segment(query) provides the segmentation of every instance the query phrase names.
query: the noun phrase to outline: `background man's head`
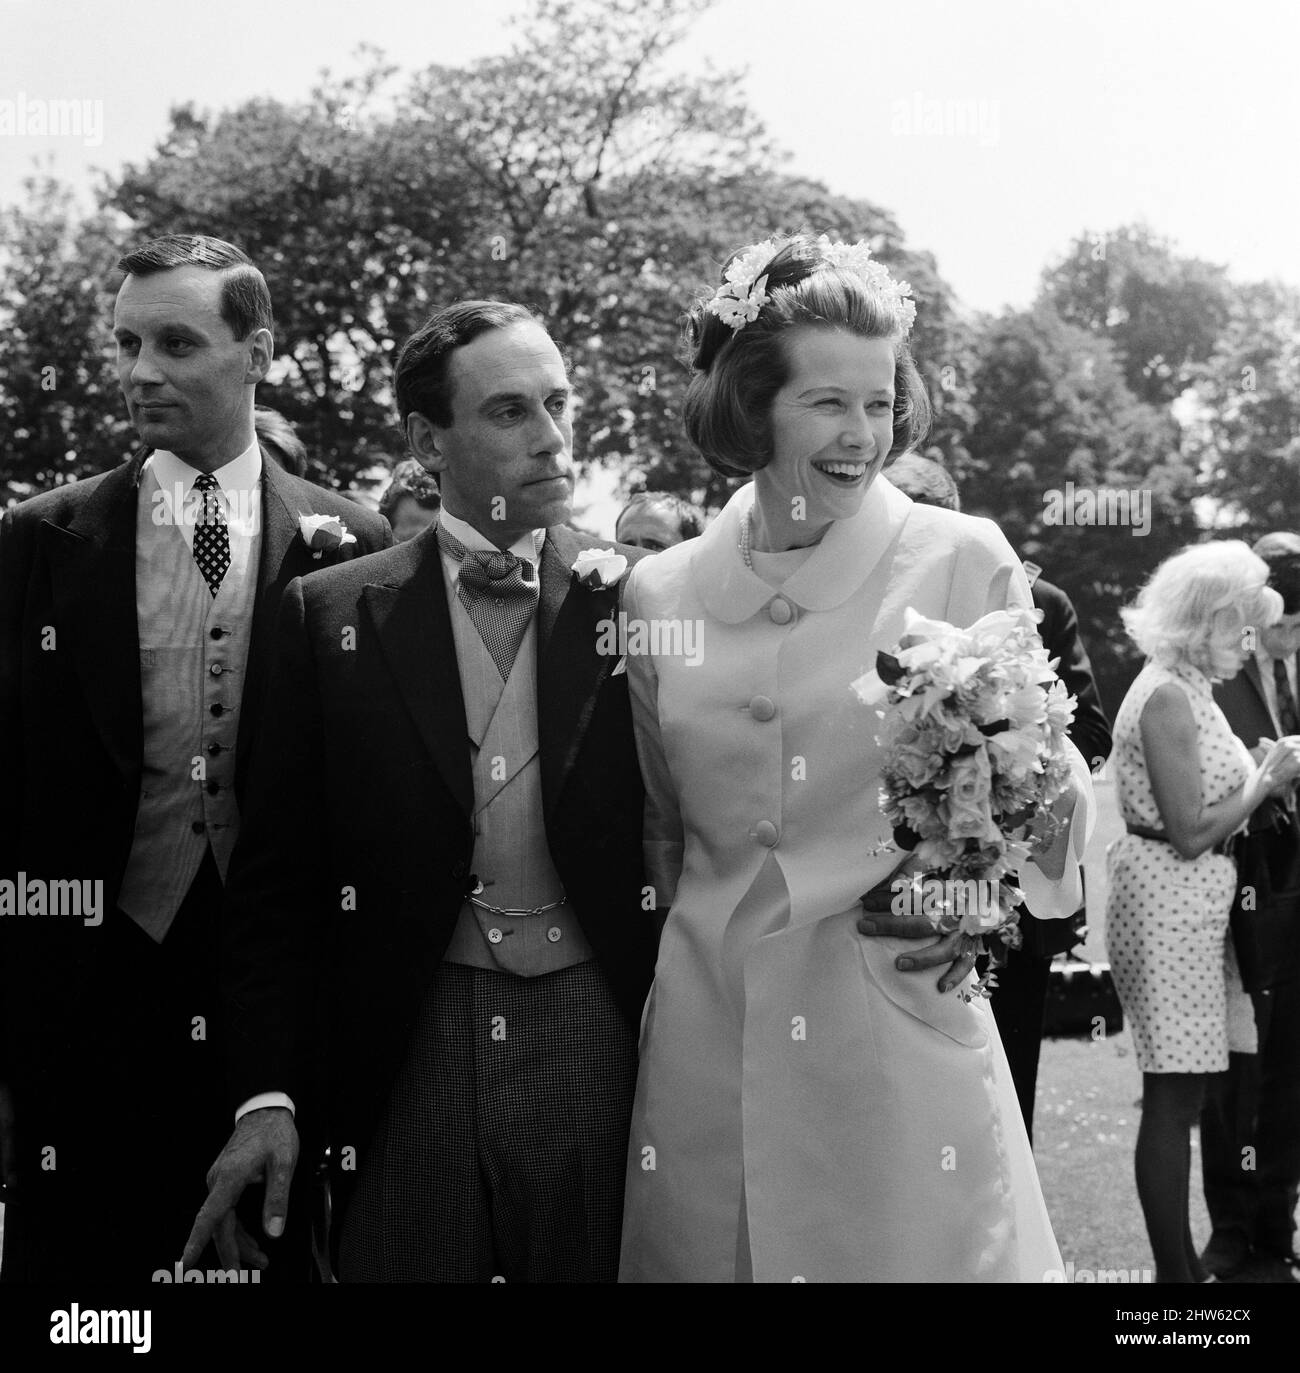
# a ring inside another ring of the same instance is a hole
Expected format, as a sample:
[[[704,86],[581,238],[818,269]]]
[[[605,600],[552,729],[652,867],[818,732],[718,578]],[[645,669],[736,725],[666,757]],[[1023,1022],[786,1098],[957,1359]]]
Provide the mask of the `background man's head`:
[[[307,469],[307,451],[294,426],[287,418],[272,408],[259,405],[254,410],[255,432],[260,445],[286,471],[298,477],[305,477]]]
[[[944,466],[932,459],[908,450],[886,469],[887,479],[914,502],[960,511],[960,497],[955,481]]]
[[[396,541],[401,542],[411,539],[424,530],[435,518],[441,503],[437,482],[415,459],[404,459],[395,466],[391,482],[380,499],[378,512],[389,521]]]
[[[1287,658],[1300,651],[1300,536],[1290,532],[1278,531],[1262,536],[1252,549],[1269,567],[1268,584],[1282,596],[1283,617],[1275,624],[1260,630],[1259,639],[1264,650],[1275,658]]]
[[[126,275],[116,298],[114,321],[119,381],[133,422],[144,444],[170,451],[201,470],[212,471],[235,458],[253,441],[254,386],[265,377],[273,355],[273,318],[266,280],[242,251],[227,242],[200,235],[175,235],[156,239],[125,255],[117,265]]]
[[[399,411],[411,451],[437,479],[445,510],[469,523],[501,548],[507,548],[526,531],[568,522],[571,511],[574,480],[572,457],[572,393],[565,358],[537,319],[522,305],[493,301],[467,301],[440,310],[403,346],[396,365],[395,388]]]
[[[632,497],[616,519],[615,540],[651,551],[660,551],[703,533],[704,521],[698,509],[671,493],[642,491]]]

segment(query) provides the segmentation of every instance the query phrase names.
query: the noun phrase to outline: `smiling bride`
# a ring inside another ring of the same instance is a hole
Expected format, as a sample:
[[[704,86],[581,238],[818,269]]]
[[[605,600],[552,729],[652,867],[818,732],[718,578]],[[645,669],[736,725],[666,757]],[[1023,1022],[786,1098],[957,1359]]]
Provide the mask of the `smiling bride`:
[[[629,619],[699,623],[703,650],[694,665],[671,653],[628,654],[627,664],[647,799],[645,847],[657,908],[667,912],[654,983],[642,1022],[640,1074],[629,1142],[621,1281],[1045,1281],[1061,1267],[998,1031],[985,1001],[939,990],[931,977],[900,971],[897,958],[918,952],[916,941],[860,935],[861,895],[888,879],[897,861],[878,797],[882,758],[873,718],[849,688],[902,634],[907,609],[965,627],[992,610],[1032,605],[1019,560],[992,522],[910,502],[881,473],[926,430],[930,405],[905,341],[916,314],[909,292],[859,245],[802,235],[762,243],[732,255],[718,289],[690,314],[694,373],[684,413],[688,436],[719,473],[748,479],[705,534],[638,563],[625,596]],[[1067,916],[1077,905],[1077,860],[1051,875],[1021,873],[1037,914]],[[1092,803],[1086,768],[1074,754],[1073,820],[1060,841],[1078,859]],[[941,978],[952,987],[970,973],[969,959]]]

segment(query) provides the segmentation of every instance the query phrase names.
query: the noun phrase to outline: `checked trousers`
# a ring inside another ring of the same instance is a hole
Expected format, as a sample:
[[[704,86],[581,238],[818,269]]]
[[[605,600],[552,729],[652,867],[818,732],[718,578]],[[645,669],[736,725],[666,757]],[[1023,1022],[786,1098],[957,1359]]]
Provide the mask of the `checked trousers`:
[[[407,1053],[375,1139],[364,1157],[354,1196],[342,1220],[339,1279],[349,1282],[614,1282],[617,1276],[627,1138],[637,1070],[636,1042],[595,960],[533,978],[456,964],[442,963],[420,1009]]]

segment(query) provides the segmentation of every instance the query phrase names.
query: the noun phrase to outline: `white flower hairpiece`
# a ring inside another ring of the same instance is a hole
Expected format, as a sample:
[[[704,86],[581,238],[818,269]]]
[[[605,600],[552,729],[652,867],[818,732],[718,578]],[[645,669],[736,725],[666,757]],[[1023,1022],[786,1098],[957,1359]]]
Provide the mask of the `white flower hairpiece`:
[[[771,238],[745,249],[726,270],[724,281],[706,306],[707,312],[716,315],[736,333],[756,318],[770,298],[766,290],[768,269],[774,257],[793,240],[789,238]],[[896,281],[882,264],[872,259],[870,245],[863,240],[852,244],[832,243],[824,233],[814,243],[822,263],[836,267],[857,277],[894,317],[897,328],[905,337],[910,331],[917,316],[910,285],[905,281]]]

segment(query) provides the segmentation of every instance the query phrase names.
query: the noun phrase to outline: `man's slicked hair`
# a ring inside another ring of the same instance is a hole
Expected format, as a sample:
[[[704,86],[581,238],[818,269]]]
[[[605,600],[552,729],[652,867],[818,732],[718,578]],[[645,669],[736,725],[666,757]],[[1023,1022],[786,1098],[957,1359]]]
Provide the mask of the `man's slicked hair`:
[[[228,242],[205,235],[167,235],[148,242],[119,259],[118,268],[128,275],[143,278],[180,267],[194,266],[222,274],[220,313],[236,339],[243,340],[256,329],[264,328],[274,334],[274,322],[270,293],[264,276],[243,251]]]
[[[451,383],[449,375],[450,358],[456,349],[466,345],[484,333],[521,324],[533,324],[544,329],[542,322],[531,310],[521,304],[487,300],[470,300],[456,303],[434,313],[402,347],[395,368],[394,387],[402,427],[412,413],[418,413],[439,428],[449,428],[453,424]]]

